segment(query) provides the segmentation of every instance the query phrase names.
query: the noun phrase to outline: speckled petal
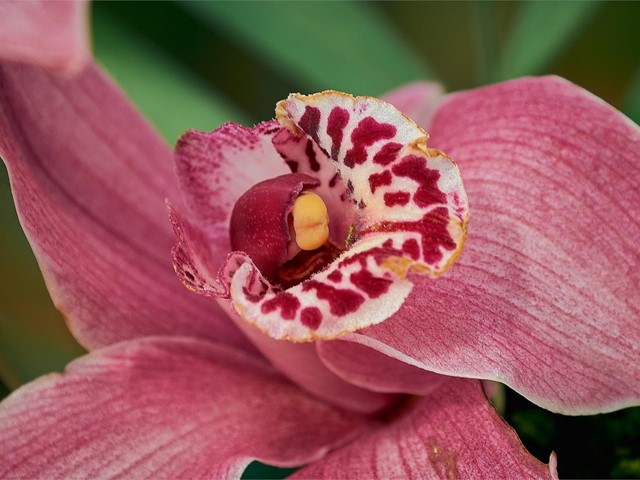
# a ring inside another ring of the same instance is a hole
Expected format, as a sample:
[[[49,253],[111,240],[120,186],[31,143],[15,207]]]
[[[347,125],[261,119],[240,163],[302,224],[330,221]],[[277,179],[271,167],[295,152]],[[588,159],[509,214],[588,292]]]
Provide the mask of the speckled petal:
[[[301,148],[313,141],[323,155],[322,184],[327,185],[335,173],[346,188],[352,205],[346,202],[336,217],[354,219],[345,244],[346,251],[326,268],[299,284],[284,291],[266,281],[251,262],[242,263],[236,258],[234,267],[226,270],[232,277],[230,293],[235,307],[242,317],[272,337],[300,341],[330,338],[384,321],[399,309],[414,285],[406,274],[410,271],[437,276],[447,269],[458,255],[464,242],[468,212],[467,200],[457,168],[445,154],[426,148],[426,133],[387,103],[366,97],[355,98],[338,92],[326,92],[312,96],[293,95],[279,103],[276,112],[278,119],[291,135],[301,139],[297,144],[289,138],[290,151],[299,153],[294,168],[314,168],[310,156],[304,161]],[[328,158],[333,165],[333,172],[325,173]],[[314,151],[313,160],[317,161],[319,151]]]
[[[355,240],[382,232],[388,238],[393,238],[395,247],[401,249],[404,243],[410,244],[403,256],[408,264],[421,272],[437,275],[445,270],[456,257],[463,245],[468,217],[467,199],[457,167],[444,153],[426,147],[427,134],[390,104],[370,97],[353,97],[344,93],[330,91],[308,96],[294,94],[277,105],[276,114],[280,123],[294,133],[309,136],[334,162],[334,167],[348,188],[353,203],[358,209],[353,235]],[[436,237],[431,227],[436,222],[440,224]]]
[[[233,172],[246,179],[246,164],[270,164],[276,151],[293,172],[309,174],[321,181],[316,191],[325,197],[332,225],[331,240],[344,252],[327,266],[289,289],[270,282],[245,252],[233,252],[223,263],[215,277],[212,273],[219,266],[209,264],[199,272],[196,248],[190,248],[185,229],[176,228],[179,240],[174,253],[174,265],[184,284],[205,295],[230,296],[237,312],[248,322],[274,338],[301,341],[332,338],[384,321],[398,310],[414,285],[407,272],[438,276],[452,264],[463,246],[468,218],[468,203],[457,167],[446,155],[426,147],[427,134],[391,105],[369,97],[355,97],[330,91],[308,97],[297,94],[278,104],[275,115],[284,128],[279,130],[271,123],[249,130],[231,124],[211,134],[188,133],[179,144],[177,154],[179,175],[192,212],[207,228],[226,218],[233,202],[244,192],[233,178]],[[214,175],[221,165],[229,165],[228,182]],[[271,150],[265,145],[269,134],[273,136]],[[213,193],[212,184],[220,185],[222,193]]]

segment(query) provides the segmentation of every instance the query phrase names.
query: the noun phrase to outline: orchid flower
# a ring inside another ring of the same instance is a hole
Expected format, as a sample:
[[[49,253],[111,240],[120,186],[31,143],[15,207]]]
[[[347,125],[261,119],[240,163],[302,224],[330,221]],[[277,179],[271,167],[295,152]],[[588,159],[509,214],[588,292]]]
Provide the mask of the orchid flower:
[[[8,168],[16,206],[50,292],[77,340],[91,352],[70,364],[63,374],[50,374],[18,389],[0,404],[0,476],[8,478],[123,477],[200,478],[238,477],[253,459],[279,466],[307,465],[295,473],[298,478],[556,477],[555,455],[546,466],[531,456],[485,398],[479,379],[502,381],[542,407],[568,414],[593,414],[640,403],[640,354],[638,350],[640,198],[640,129],[613,108],[571,83],[557,78],[522,79],[443,97],[433,85],[416,84],[389,94],[385,102],[330,92],[308,96],[295,94],[278,104],[276,119],[250,129],[229,123],[210,133],[189,131],[179,140],[174,159],[159,137],[91,60],[69,61],[87,48],[69,40],[57,61],[40,46],[44,10],[31,11],[28,2],[5,3],[3,19],[19,14],[29,35],[0,45],[0,156]],[[69,29],[60,38],[83,39],[82,3],[55,13],[55,23]],[[8,45],[22,44],[28,54],[17,55]]]

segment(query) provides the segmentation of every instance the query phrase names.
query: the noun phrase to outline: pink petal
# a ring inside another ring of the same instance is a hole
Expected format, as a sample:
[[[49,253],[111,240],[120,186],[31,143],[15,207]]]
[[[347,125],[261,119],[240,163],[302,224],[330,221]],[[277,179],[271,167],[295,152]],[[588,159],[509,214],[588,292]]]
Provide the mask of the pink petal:
[[[72,363],[63,374],[44,377],[18,390],[0,405],[0,459],[0,478],[238,478],[249,462],[256,459],[280,466],[293,466],[321,458],[330,448],[349,440],[361,430],[363,420],[359,417],[336,410],[311,398],[298,390],[263,362],[231,348],[202,341],[183,338],[156,338],[121,343],[95,352]]]
[[[350,383],[377,392],[386,392],[405,393],[417,395],[425,395],[433,391],[450,377],[436,374],[398,360],[383,354],[374,349],[355,343],[336,340],[316,343],[318,354],[323,363],[333,372]]]
[[[275,340],[247,324],[233,312],[229,312],[235,319],[237,324],[268,360],[282,373],[302,388],[328,403],[350,411],[368,415],[378,413],[391,404],[396,397],[393,395],[377,393],[369,389],[369,385],[352,382],[350,377],[344,380],[326,367],[319,357],[314,344],[306,343],[302,344]],[[394,393],[402,390],[382,389],[377,391]],[[424,376],[431,373],[420,370]]]
[[[240,332],[215,305],[190,295],[177,281],[171,267],[170,254],[173,238],[164,203],[166,195],[178,196],[170,153],[161,140],[138,115],[121,94],[94,66],[71,80],[45,74],[33,68],[14,66],[0,69],[0,153],[7,165],[21,222],[29,238],[56,306],[64,313],[76,337],[89,349],[126,339],[155,334],[185,334],[213,338],[251,348]]]
[[[559,78],[519,80],[451,96],[437,113],[432,126],[432,141],[459,161],[474,212],[466,250],[450,275],[433,283],[421,279],[402,309],[390,320],[350,339],[369,345],[389,355],[438,373],[493,379],[507,384],[534,402],[559,413],[586,414],[610,411],[640,403],[640,340],[638,322],[640,315],[640,248],[640,129],[601,100]]]
[[[399,88],[388,93],[381,98],[385,101],[393,105],[405,115],[426,131],[429,132],[432,118],[440,102],[444,96],[444,90],[440,84],[431,82],[416,82]]]
[[[78,74],[90,61],[90,54],[88,50],[88,2],[83,0],[63,1],[39,0],[3,0],[0,4],[0,60],[21,62],[48,69]]]
[[[480,382],[462,379],[451,379],[440,388],[414,405],[407,405],[404,412],[399,412],[399,417],[381,424],[346,447],[331,453],[323,459],[295,473],[291,478],[382,478],[386,479],[429,478],[529,478],[533,479],[557,478],[555,467],[555,454],[551,458],[550,465],[544,465],[526,451],[513,430],[500,418],[484,396]]]

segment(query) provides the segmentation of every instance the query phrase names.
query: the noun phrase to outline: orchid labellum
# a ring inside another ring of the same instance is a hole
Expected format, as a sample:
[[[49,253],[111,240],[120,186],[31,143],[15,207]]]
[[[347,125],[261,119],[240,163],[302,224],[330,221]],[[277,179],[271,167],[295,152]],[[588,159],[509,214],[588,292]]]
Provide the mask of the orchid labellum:
[[[173,210],[174,225],[180,241],[174,251],[174,266],[185,286],[199,293],[230,299],[241,317],[272,337],[299,342],[331,338],[385,321],[402,306],[413,287],[409,272],[438,276],[451,265],[463,247],[469,208],[457,167],[445,154],[427,147],[425,132],[391,105],[374,99],[329,91],[310,96],[292,95],[277,105],[275,121],[264,123],[251,130],[228,124],[209,134],[189,131],[179,142],[176,151],[179,178],[193,216],[188,227]],[[249,162],[262,165],[267,175],[290,171],[262,181],[248,188],[230,176]],[[208,251],[217,239],[207,237],[207,227],[216,235],[230,224],[230,253],[219,266],[206,259],[220,257]],[[220,200],[234,207],[222,210]]]
[[[546,465],[532,457],[486,399],[480,379],[504,382],[542,407],[571,415],[606,412],[640,403],[640,359],[638,350],[640,199],[640,129],[617,111],[575,85],[558,78],[522,79],[443,97],[433,85],[417,84],[399,89],[381,100],[329,91],[309,96],[294,94],[277,104],[275,119],[250,128],[228,123],[212,132],[189,131],[180,139],[173,155],[122,94],[88,58],[78,69],[76,44],[70,41],[65,62],[32,55],[33,48],[0,47],[0,155],[7,166],[17,209],[56,306],[63,312],[73,334],[91,353],[71,363],[63,373],[45,376],[16,390],[0,404],[0,478],[219,478],[238,477],[253,459],[279,466],[301,466],[297,478],[555,478],[556,456]],[[49,21],[74,30],[59,38],[81,38],[76,10],[66,6]],[[6,14],[34,18],[35,33],[44,17],[33,17],[23,2],[2,4]]]

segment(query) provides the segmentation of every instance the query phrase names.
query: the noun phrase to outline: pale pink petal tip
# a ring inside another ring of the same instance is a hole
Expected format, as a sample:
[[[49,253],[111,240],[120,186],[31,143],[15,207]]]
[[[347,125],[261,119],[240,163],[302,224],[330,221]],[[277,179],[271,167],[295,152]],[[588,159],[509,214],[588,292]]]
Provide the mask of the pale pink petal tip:
[[[440,102],[445,96],[444,88],[440,84],[432,82],[415,82],[401,87],[389,92],[381,97],[384,101],[393,105],[405,115],[426,131],[429,131],[431,120]]]
[[[88,2],[81,0],[59,1],[35,0],[5,0],[0,3],[0,60],[25,63],[51,70],[59,71],[69,74],[75,74],[82,70],[91,58],[88,48]]]
[[[215,239],[205,231],[211,228],[220,231],[210,221],[197,233],[188,234],[185,221],[174,220],[179,241],[174,253],[174,265],[184,284],[202,294],[230,297],[237,312],[247,321],[274,338],[301,341],[333,338],[383,321],[397,311],[413,287],[411,272],[439,276],[455,261],[464,243],[468,218],[468,202],[457,167],[444,153],[426,147],[427,134],[390,104],[367,97],[354,97],[338,92],[330,91],[311,96],[293,95],[277,105],[276,117],[283,126],[277,130],[272,124],[262,124],[252,130],[227,125],[195,143],[187,139],[179,143],[177,154],[179,170],[185,179],[196,178],[193,172],[211,170],[211,165],[236,163],[235,169],[246,171],[278,155],[291,172],[311,176],[320,182],[314,189],[326,203],[330,218],[330,250],[337,252],[305,267],[308,274],[289,284],[264,274],[245,252],[234,252],[222,263],[208,264],[198,252],[207,248],[203,241],[198,248],[196,237]],[[215,202],[220,195],[211,193],[191,202],[195,215],[204,219],[203,211],[212,212],[208,218],[228,219],[230,209],[229,201]],[[203,192],[201,182],[183,182],[186,191],[192,186]],[[228,189],[220,179],[212,176],[210,182]],[[234,141],[227,133],[232,130],[241,136]],[[235,189],[231,198],[237,198],[243,191]],[[265,140],[271,136],[272,145],[267,150]],[[208,164],[193,160],[207,156]],[[213,147],[218,153],[202,155]],[[216,249],[218,260],[223,249]]]
[[[557,470],[557,456],[555,452],[550,453],[549,466],[550,475],[552,480],[559,480],[559,476]]]
[[[247,464],[255,459],[279,466],[294,466],[318,460],[329,450],[354,438],[362,430],[364,418],[333,408],[303,393],[263,361],[227,347],[193,339],[157,337],[122,343],[97,351],[70,364],[64,374],[44,377],[16,391],[0,404],[0,478],[239,478]]]

